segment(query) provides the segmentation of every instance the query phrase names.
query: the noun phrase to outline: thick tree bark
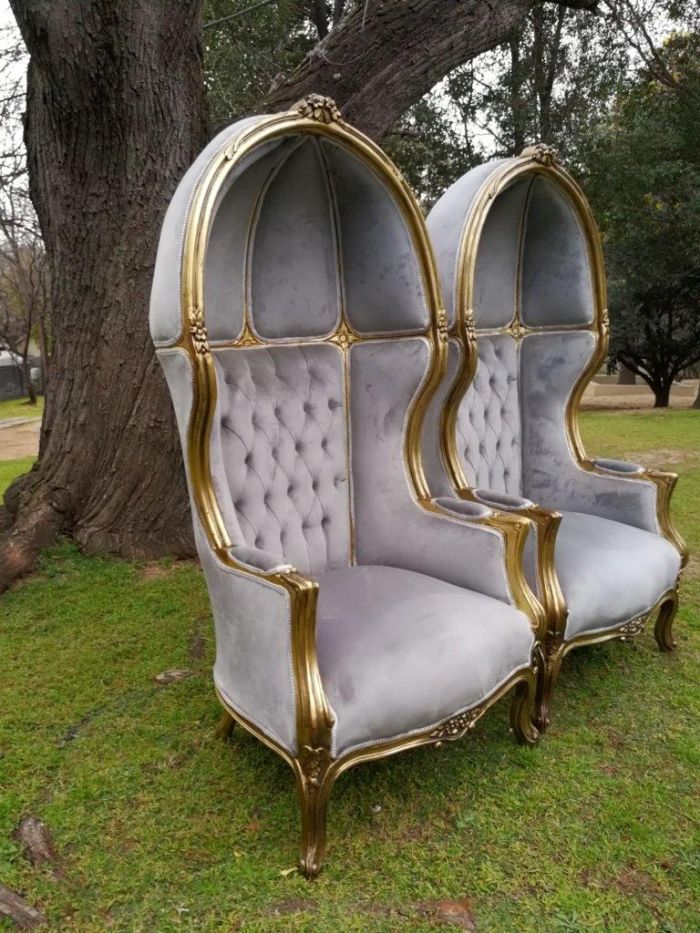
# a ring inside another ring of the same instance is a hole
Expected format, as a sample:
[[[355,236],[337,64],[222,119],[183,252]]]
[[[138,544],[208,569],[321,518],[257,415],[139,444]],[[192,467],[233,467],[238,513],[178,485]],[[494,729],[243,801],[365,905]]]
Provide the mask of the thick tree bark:
[[[38,467],[11,487],[0,510],[0,528],[9,528],[0,541],[0,590],[31,567],[38,551],[61,532],[72,534],[86,550],[142,557],[192,554],[192,535],[180,453],[164,381],[157,367],[148,333],[147,308],[158,235],[165,208],[180,178],[205,141],[205,106],[200,40],[202,0],[10,0],[30,55],[25,134],[32,196],[45,239],[50,273],[53,340]],[[333,95],[349,120],[379,138],[405,109],[454,67],[503,42],[537,0],[507,0],[496,4],[465,0],[373,0],[340,22],[289,79],[278,87],[261,109],[283,109],[310,91]]]
[[[15,484],[5,501],[14,524],[0,546],[0,588],[32,565],[38,549],[60,532],[71,532],[86,550],[145,556],[192,553],[192,539],[179,452],[170,404],[148,335],[148,303],[158,232],[163,214],[177,183],[206,140],[206,115],[199,36],[202,0],[173,3],[162,0],[71,0],[12,0],[12,6],[30,54],[25,131],[32,197],[44,235],[51,275],[51,301],[54,344],[48,380],[51,385],[42,432],[39,467]]]

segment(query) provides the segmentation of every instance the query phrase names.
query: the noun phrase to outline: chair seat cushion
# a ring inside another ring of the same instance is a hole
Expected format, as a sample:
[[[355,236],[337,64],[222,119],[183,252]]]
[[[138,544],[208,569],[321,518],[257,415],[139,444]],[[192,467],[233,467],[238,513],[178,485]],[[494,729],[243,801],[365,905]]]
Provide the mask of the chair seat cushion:
[[[651,609],[663,593],[674,586],[680,567],[680,556],[674,547],[662,536],[611,520],[576,512],[564,512],[557,537],[555,553],[555,564],[561,588],[569,609],[566,634],[567,639],[611,628],[642,614]]]
[[[424,729],[477,704],[518,669],[528,666],[534,638],[527,617],[510,605],[416,572],[385,566],[356,566],[329,571],[318,576],[320,587],[317,614],[317,652],[324,688],[337,719],[334,738],[336,754],[358,746],[383,741]]]

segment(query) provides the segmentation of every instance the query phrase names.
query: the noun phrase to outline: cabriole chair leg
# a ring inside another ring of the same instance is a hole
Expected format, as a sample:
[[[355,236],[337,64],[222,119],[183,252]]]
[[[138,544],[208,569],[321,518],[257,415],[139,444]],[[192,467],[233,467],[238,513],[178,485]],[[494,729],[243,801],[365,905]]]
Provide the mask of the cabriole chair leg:
[[[659,609],[655,625],[655,637],[660,650],[665,651],[671,651],[675,649],[676,643],[673,637],[673,624],[677,611],[679,598],[677,588],[661,605]]]
[[[550,724],[551,717],[550,713],[553,694],[559,675],[564,655],[563,644],[555,647],[544,648],[540,656],[540,661],[538,669],[536,709],[535,714],[535,723],[540,732],[546,731]]]
[[[527,679],[517,684],[510,711],[511,725],[517,741],[521,744],[533,745],[538,741],[539,733],[534,721],[536,706],[537,685],[534,673],[530,673]]]
[[[224,711],[214,733],[216,738],[224,740],[228,739],[232,733],[235,725],[235,721],[228,711]]]
[[[297,761],[295,770],[301,813],[301,846],[299,872],[308,879],[313,879],[320,873],[325,855],[326,839],[326,817],[328,801],[335,778],[334,771],[328,768],[328,761],[320,754],[317,758],[308,758],[304,761]]]

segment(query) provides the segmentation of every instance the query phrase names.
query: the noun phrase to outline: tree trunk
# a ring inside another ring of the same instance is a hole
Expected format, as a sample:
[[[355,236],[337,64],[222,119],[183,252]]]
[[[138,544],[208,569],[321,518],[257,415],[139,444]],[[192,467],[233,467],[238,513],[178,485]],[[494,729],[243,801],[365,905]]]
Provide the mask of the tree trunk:
[[[10,0],[30,56],[25,130],[31,193],[45,239],[51,284],[52,354],[45,377],[48,387],[38,466],[7,491],[0,527],[12,526],[0,541],[0,590],[31,567],[38,551],[60,532],[72,534],[85,550],[139,557],[192,554],[193,541],[180,452],[171,407],[148,334],[147,309],[158,235],[166,206],[181,176],[205,143],[206,126],[200,38],[202,0],[71,0]],[[455,66],[504,41],[537,0],[508,0],[494,5],[468,0],[409,0],[366,4],[342,20],[261,108],[282,110],[310,91],[333,95],[349,120],[379,138],[406,109]]]
[[[617,385],[636,385],[636,374],[627,366],[623,363],[620,362],[618,380]]]
[[[659,384],[654,384],[652,387],[655,399],[654,404],[654,408],[667,408],[670,404],[670,399],[671,383],[663,383]]]
[[[698,392],[696,396],[695,400],[692,406],[690,406],[694,409],[700,409],[700,384],[699,382]]]
[[[0,587],[31,567],[38,549],[62,531],[72,533],[86,550],[135,556],[192,554],[192,537],[180,455],[169,397],[156,363],[148,331],[148,304],[158,231],[169,200],[180,178],[206,140],[206,113],[199,32],[202,0],[173,3],[162,0],[74,0],[70,4],[41,0],[12,0],[12,6],[30,54],[25,125],[31,192],[45,241],[51,277],[53,348],[48,380],[51,386],[42,431],[39,468],[18,481],[5,500],[15,524],[0,545]]]

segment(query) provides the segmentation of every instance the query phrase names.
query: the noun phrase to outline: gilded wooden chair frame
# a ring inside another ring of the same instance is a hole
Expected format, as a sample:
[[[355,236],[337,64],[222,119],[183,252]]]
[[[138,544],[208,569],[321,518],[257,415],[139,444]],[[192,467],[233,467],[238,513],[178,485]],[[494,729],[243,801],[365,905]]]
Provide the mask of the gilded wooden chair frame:
[[[291,766],[296,778],[302,817],[300,871],[309,878],[318,874],[324,857],[326,809],[332,785],[340,774],[359,763],[382,758],[417,746],[455,740],[466,734],[489,708],[515,687],[511,713],[512,728],[519,741],[531,744],[539,737],[533,722],[536,693],[537,649],[530,667],[519,671],[477,706],[419,734],[360,748],[334,759],[331,744],[332,715],[324,690],[317,661],[315,635],[318,583],[294,570],[265,572],[236,561],[231,554],[232,544],[219,508],[210,469],[209,444],[218,386],[206,328],[204,275],[206,251],[219,193],[236,164],[256,147],[288,134],[310,134],[331,139],[367,164],[386,183],[407,223],[421,266],[432,321],[424,334],[433,349],[430,373],[412,409],[406,435],[405,462],[417,501],[426,509],[458,521],[489,525],[503,536],[508,577],[516,605],[526,613],[537,636],[536,646],[545,633],[544,610],[530,589],[522,568],[523,546],[531,524],[531,515],[489,514],[464,520],[432,501],[421,464],[420,438],[425,409],[446,371],[447,332],[433,256],[418,204],[398,170],[374,143],[342,120],[332,100],[311,94],[287,113],[272,115],[240,133],[214,156],[195,188],[185,234],[181,279],[182,337],[172,345],[187,354],[193,376],[193,410],[187,432],[187,458],[194,507],[209,545],[223,565],[260,579],[287,592],[291,603],[293,675],[297,699],[296,725],[298,753],[294,756],[218,696],[225,711],[217,734],[227,736],[236,721],[282,757]],[[309,338],[298,343],[332,342],[345,352],[356,341],[378,338],[354,332],[344,313],[336,331],[326,338]],[[254,346],[263,343],[247,322],[241,337],[227,346]]]
[[[596,337],[595,352],[576,384],[566,406],[565,423],[568,441],[575,462],[580,470],[610,476],[608,472],[586,454],[579,428],[579,412],[583,393],[607,357],[609,334],[605,269],[599,233],[588,202],[578,184],[556,161],[556,151],[542,143],[526,148],[519,158],[506,160],[478,193],[463,232],[458,251],[455,322],[448,336],[460,344],[460,369],[443,406],[440,436],[443,459],[456,492],[464,501],[480,501],[466,478],[457,449],[457,418],[460,405],[475,375],[478,361],[477,344],[479,336],[507,334],[520,342],[527,334],[563,331],[591,331]],[[488,214],[498,195],[520,178],[539,175],[544,177],[566,196],[583,230],[591,271],[594,312],[591,324],[528,326],[522,321],[519,290],[513,319],[504,327],[476,329],[473,309],[477,253]],[[655,638],[661,651],[672,651],[675,647],[672,629],[678,605],[680,572],[674,587],[664,592],[649,612],[604,631],[566,638],[567,608],[554,566],[554,552],[561,514],[536,504],[508,511],[531,519],[537,526],[537,578],[538,594],[547,615],[547,633],[540,646],[536,724],[541,731],[548,727],[553,693],[564,657],[572,649],[615,639],[628,639],[641,633],[655,616]],[[658,524],[662,534],[681,554],[681,569],[688,561],[688,550],[670,517],[670,500],[678,478],[675,473],[646,468],[632,475],[625,474],[625,481],[652,482],[657,488],[656,504]]]

